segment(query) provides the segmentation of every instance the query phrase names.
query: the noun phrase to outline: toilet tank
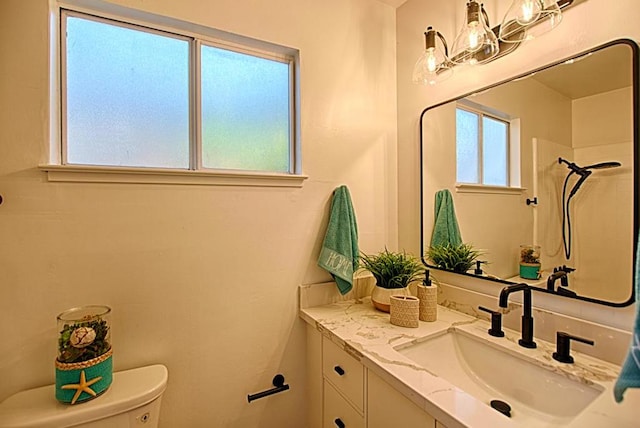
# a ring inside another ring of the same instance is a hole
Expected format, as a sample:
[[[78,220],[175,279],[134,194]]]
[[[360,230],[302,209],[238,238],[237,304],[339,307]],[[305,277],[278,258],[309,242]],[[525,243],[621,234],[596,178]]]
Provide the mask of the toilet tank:
[[[113,373],[113,382],[109,389],[96,398],[76,405],[62,404],[55,399],[55,385],[51,385],[19,392],[0,403],[0,428],[44,427],[123,428],[131,428],[135,427],[154,428],[158,426],[161,398],[167,384],[169,370],[163,365],[154,365]]]

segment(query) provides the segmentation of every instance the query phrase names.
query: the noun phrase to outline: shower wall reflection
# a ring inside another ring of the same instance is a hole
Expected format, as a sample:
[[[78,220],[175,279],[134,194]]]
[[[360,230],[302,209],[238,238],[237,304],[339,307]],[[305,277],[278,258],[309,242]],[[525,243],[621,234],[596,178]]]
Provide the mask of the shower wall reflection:
[[[630,231],[633,223],[633,166],[632,135],[626,135],[618,129],[611,129],[607,135],[588,144],[587,140],[578,141],[572,147],[545,140],[533,141],[537,146],[537,181],[539,190],[538,221],[538,241],[542,248],[543,266],[553,266],[567,265],[577,269],[569,275],[570,289],[581,295],[603,300],[624,301],[629,295],[629,290],[615,285],[632,282],[632,261],[633,235]],[[583,182],[570,200],[569,195],[579,184],[581,176],[577,174],[570,175],[570,170],[564,165],[559,164],[559,158],[566,159],[578,165],[592,165],[614,160],[620,163],[622,167],[591,170],[591,174]],[[630,102],[630,97],[624,102],[617,98],[630,96],[630,91],[618,90],[597,96],[597,104],[590,107],[588,111],[603,110],[623,112],[619,111]],[[594,135],[601,124],[599,121],[581,120],[581,128],[590,132],[582,135]],[[592,102],[596,100],[581,99],[577,103]],[[631,127],[624,127],[627,132]]]

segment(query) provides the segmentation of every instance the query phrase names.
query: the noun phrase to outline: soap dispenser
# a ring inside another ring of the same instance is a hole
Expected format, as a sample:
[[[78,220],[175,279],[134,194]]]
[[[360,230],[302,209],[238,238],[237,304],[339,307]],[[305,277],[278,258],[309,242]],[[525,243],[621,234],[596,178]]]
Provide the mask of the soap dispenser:
[[[419,300],[419,320],[430,322],[436,321],[437,317],[437,286],[433,284],[430,278],[430,273],[428,269],[425,269],[425,277],[422,283],[417,286],[417,296]]]

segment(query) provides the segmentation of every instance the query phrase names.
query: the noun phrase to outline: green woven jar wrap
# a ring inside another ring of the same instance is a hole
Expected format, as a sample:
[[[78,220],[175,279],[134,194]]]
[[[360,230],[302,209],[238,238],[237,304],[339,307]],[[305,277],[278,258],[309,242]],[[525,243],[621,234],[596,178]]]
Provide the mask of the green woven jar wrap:
[[[56,361],[56,399],[63,403],[77,404],[92,399],[106,391],[112,383],[113,371],[112,355],[111,350],[107,353],[100,357],[81,363],[66,364]],[[85,385],[83,389],[82,380],[83,372]]]
[[[539,279],[540,275],[540,265],[527,265],[521,264],[520,267],[519,275],[521,278],[528,279]]]

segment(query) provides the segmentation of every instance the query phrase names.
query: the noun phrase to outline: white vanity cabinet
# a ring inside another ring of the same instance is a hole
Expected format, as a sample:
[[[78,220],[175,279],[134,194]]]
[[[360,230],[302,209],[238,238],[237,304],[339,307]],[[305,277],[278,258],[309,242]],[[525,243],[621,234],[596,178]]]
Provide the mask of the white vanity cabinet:
[[[323,391],[324,400],[322,428],[365,428],[364,409],[364,397],[365,369],[361,362],[334,343],[329,338],[322,336],[322,371],[324,380]]]
[[[356,410],[330,383],[325,382],[324,387],[323,423],[322,428],[365,428],[365,422],[364,415]]]
[[[446,428],[436,422],[434,418],[420,408],[361,363],[358,351],[348,352],[308,324],[307,328],[309,421],[308,426],[312,428],[388,428],[392,427],[413,428]]]
[[[373,372],[368,371],[367,378],[367,428],[387,428],[391,427],[414,428],[434,428],[437,426],[434,418],[396,390]]]

